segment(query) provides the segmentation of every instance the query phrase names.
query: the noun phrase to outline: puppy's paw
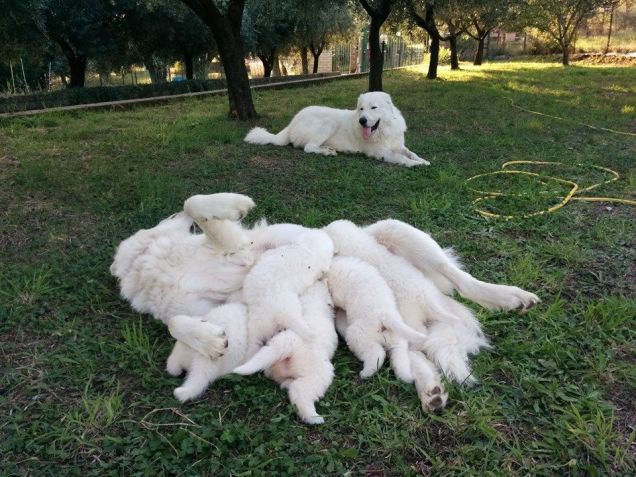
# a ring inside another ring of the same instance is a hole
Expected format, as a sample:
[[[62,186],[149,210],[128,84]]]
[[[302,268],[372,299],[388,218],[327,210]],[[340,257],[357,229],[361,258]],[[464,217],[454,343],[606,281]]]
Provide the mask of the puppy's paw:
[[[435,385],[432,389],[424,391],[420,393],[420,399],[422,407],[425,412],[435,412],[439,411],[444,408],[447,402],[448,396],[441,385]]]
[[[335,149],[328,147],[323,147],[323,154],[329,156],[337,156],[337,152]]]
[[[171,360],[170,357],[167,361],[166,366],[166,371],[172,376],[179,376],[184,370],[184,369],[177,360]]]
[[[175,398],[182,402],[182,403],[192,399],[200,395],[192,389],[184,386],[180,386],[182,387],[175,388],[173,392]]]
[[[315,415],[313,416],[309,416],[303,417],[301,418],[304,423],[311,425],[316,425],[323,424],[325,421],[323,417],[319,415]]]
[[[369,378],[374,375],[377,371],[377,369],[375,368],[364,368],[359,374],[360,378],[364,380]]]

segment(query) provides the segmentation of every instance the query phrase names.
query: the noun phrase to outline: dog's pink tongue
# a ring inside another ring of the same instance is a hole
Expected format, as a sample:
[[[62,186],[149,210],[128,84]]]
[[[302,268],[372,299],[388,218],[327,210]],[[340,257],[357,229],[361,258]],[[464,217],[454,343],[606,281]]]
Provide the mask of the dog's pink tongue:
[[[369,139],[372,133],[372,128],[370,127],[364,127],[363,130],[363,135],[364,139]]]

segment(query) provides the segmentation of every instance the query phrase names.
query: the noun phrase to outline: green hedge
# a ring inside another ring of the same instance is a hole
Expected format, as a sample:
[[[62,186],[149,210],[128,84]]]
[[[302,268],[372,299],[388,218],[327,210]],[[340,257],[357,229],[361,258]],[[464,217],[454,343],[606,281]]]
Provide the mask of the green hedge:
[[[40,92],[28,95],[0,97],[0,112],[6,113],[75,105],[106,102],[174,95],[215,90],[227,88],[225,78],[216,80],[192,80],[155,84],[133,85],[104,87],[77,88],[60,90],[51,92]],[[296,81],[311,78],[329,76],[334,74],[319,74],[315,75],[277,77],[273,78],[259,78],[252,80],[251,84],[264,84],[288,81]]]

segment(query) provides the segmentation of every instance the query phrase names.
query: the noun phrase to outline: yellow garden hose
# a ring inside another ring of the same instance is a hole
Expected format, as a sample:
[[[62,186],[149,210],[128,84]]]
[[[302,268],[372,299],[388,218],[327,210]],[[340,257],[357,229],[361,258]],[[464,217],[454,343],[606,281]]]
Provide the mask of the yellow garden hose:
[[[552,180],[570,186],[569,192],[564,196],[556,196],[560,201],[556,204],[548,208],[525,214],[507,215],[495,213],[478,207],[473,208],[476,212],[485,217],[509,219],[520,218],[528,218],[553,212],[560,209],[573,200],[593,202],[613,202],[636,206],[636,201],[628,199],[607,197],[596,197],[580,196],[579,194],[587,192],[605,184],[618,180],[620,176],[617,172],[608,168],[596,165],[572,164],[567,164],[560,162],[538,161],[512,161],[502,164],[501,170],[479,174],[466,179],[466,183],[482,177],[504,174],[529,176],[542,180]],[[576,166],[589,167],[609,173],[613,177],[581,189],[578,184],[571,180],[527,171],[512,169],[506,169],[510,166],[524,164],[559,166]],[[472,201],[473,205],[486,201],[494,200],[500,197],[524,196],[525,194],[480,190],[468,187],[470,191],[482,195]]]
[[[581,126],[600,131],[604,131],[609,132],[615,134],[623,135],[632,136],[636,137],[636,133],[616,130],[588,124],[566,118],[531,110],[517,105],[511,97],[507,97],[513,107],[519,110],[529,113],[558,120],[571,122]]]

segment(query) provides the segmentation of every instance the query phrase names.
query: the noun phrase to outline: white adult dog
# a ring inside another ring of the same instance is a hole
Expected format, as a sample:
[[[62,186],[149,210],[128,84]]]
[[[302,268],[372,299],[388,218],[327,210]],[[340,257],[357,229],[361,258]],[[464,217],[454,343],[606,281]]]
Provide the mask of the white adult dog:
[[[303,148],[305,152],[337,156],[337,152],[360,153],[384,161],[409,167],[431,164],[405,147],[404,134],[407,128],[406,123],[401,113],[393,104],[390,96],[382,92],[369,92],[359,96],[356,110],[345,110],[319,106],[309,106],[297,113],[287,127],[277,134],[272,134],[262,128],[254,128],[245,136],[245,141],[252,144],[272,144],[282,146],[290,144],[298,148]]]

